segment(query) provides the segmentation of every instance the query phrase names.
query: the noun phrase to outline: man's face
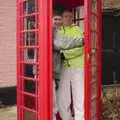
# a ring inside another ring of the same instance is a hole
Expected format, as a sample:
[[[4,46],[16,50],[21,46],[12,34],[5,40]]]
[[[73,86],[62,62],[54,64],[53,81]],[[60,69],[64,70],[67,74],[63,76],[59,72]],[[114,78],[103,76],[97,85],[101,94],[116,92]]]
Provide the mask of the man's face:
[[[63,25],[68,26],[72,24],[73,15],[72,12],[66,11],[65,10],[62,16],[62,19]]]
[[[53,26],[57,28],[58,27],[60,27],[62,23],[62,17],[57,15],[53,17]]]

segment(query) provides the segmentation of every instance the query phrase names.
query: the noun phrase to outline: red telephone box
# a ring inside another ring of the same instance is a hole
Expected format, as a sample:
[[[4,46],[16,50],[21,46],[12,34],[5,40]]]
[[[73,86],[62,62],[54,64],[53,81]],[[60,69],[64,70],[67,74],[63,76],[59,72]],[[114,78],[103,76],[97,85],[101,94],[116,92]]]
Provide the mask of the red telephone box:
[[[101,0],[44,0],[17,0],[17,112],[17,120],[52,120],[52,5],[63,5],[73,9],[75,12],[75,8],[80,6],[84,6],[84,36],[85,46],[84,44],[85,63],[84,67],[85,72],[84,81],[85,98],[84,105],[84,112],[85,120],[101,120],[101,89],[101,42],[102,37],[101,33],[102,9],[102,5]]]

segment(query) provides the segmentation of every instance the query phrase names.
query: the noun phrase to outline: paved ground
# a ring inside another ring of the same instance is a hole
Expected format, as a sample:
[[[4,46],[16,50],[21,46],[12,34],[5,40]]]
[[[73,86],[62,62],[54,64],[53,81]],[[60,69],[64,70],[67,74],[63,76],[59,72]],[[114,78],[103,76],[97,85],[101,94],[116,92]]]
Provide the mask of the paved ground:
[[[120,120],[120,96],[119,92],[120,90],[120,86],[116,87],[118,86],[113,87],[115,86],[111,87],[106,87],[104,88],[103,97],[103,109],[104,113],[103,111],[104,120]],[[4,107],[1,108],[1,105],[0,108],[0,120],[17,120],[16,117],[16,106],[12,106]],[[26,114],[26,120],[35,120],[34,115],[27,113]],[[114,119],[113,117],[114,115]]]
[[[16,107],[15,106],[13,107],[1,108],[0,111],[0,120],[16,120]]]

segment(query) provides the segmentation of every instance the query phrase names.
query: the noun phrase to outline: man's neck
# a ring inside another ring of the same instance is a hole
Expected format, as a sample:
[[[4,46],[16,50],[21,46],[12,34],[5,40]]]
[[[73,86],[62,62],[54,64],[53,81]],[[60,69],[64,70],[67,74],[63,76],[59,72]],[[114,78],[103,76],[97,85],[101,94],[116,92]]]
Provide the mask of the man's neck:
[[[72,27],[73,25],[74,24],[71,24],[67,25],[63,25],[63,27]]]

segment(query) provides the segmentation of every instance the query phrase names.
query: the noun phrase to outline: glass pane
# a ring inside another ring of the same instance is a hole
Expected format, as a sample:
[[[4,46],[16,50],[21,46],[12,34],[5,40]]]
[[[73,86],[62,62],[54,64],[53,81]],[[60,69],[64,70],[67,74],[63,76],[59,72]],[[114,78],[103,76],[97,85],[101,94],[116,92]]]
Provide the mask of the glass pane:
[[[24,35],[24,45],[28,46],[29,45],[35,45],[37,40],[37,36],[35,32],[25,32]]]
[[[94,99],[96,96],[97,92],[97,88],[96,83],[92,83],[94,84],[91,84],[91,99]]]
[[[28,16],[30,17],[25,17],[24,20],[24,30],[31,29],[35,29],[35,16]]]
[[[91,120],[96,120],[96,100],[93,100],[91,103],[91,116],[93,119]]]
[[[35,0],[28,0],[24,1],[23,5],[24,3],[24,12],[25,14],[28,13],[26,14],[31,13],[35,12]]]
[[[24,60],[30,61],[28,60],[33,60],[33,63],[36,59],[36,55],[37,53],[35,48],[28,48],[24,49]]]
[[[91,16],[91,30],[93,31],[97,31],[97,16],[93,14]]]
[[[75,18],[78,19],[80,18],[80,7],[79,7],[74,10],[76,10],[75,14]]]
[[[24,95],[24,106],[31,109],[35,110],[36,108],[36,98],[30,96]]]
[[[32,64],[24,64],[24,76],[29,77],[30,77],[34,78],[37,73],[36,74],[37,70],[36,71],[37,66]]]
[[[82,26],[83,29],[83,24],[84,14],[84,6],[81,6],[74,9],[74,23],[79,26],[81,27]],[[82,22],[81,23],[81,21],[82,21]],[[82,24],[82,25],[81,25],[81,24]]]
[[[91,0],[91,6],[92,12],[97,13],[97,0]]]
[[[91,51],[92,55],[91,60],[91,66],[92,64],[91,68],[93,66],[94,68],[97,62],[97,55],[96,57],[97,52],[96,49],[92,49]]]
[[[84,30],[84,20],[81,20],[79,23],[80,28],[83,32]]]
[[[35,81],[29,80],[24,80],[24,91],[27,92],[31,93],[35,93],[35,87],[36,89]]]
[[[36,113],[32,112],[31,112],[24,110],[24,120],[37,120],[37,118]]]
[[[95,67],[91,67],[92,73],[92,78],[96,78],[96,65]]]
[[[91,32],[91,48],[93,49],[97,49],[97,33],[95,32]]]

